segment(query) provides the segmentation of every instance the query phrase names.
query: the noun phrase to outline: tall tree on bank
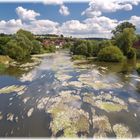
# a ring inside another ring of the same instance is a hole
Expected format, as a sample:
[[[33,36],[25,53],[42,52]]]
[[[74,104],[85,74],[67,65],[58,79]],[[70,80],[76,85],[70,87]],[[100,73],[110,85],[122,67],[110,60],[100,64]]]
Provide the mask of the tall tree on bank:
[[[115,28],[116,29],[111,32],[114,34],[113,39],[114,39],[116,44],[122,51],[125,56],[128,56],[126,57],[130,59],[133,58],[135,56],[135,52],[133,48],[132,49],[133,44],[136,40],[137,37],[135,32],[136,30],[135,26],[131,23],[127,22],[123,22],[125,23],[122,23]]]
[[[118,34],[122,33],[125,28],[132,28],[135,32],[136,30],[135,24],[134,26],[132,23],[128,22],[124,22],[120,24],[113,30],[112,31],[113,37],[116,37]]]

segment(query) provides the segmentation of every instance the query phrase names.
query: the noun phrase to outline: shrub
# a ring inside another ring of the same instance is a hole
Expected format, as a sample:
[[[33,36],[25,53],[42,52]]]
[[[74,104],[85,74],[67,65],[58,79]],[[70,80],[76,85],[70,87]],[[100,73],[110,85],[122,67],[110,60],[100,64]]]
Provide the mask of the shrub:
[[[33,45],[33,48],[31,52],[31,54],[37,54],[42,53],[42,46],[40,42],[36,40],[34,40],[32,41]]]
[[[86,58],[85,56],[81,55],[73,55],[72,58],[72,60],[82,60]]]
[[[104,40],[97,42],[97,41],[94,43],[92,47],[93,47],[93,56],[95,56],[96,57],[100,51],[101,50],[106,47],[108,47],[112,45],[111,41],[109,40]]]
[[[44,51],[48,53],[52,53],[56,51],[56,47],[52,45],[53,46],[50,46],[44,47]]]
[[[0,63],[0,72],[3,72],[6,68],[5,64]]]
[[[106,47],[101,50],[100,51],[98,55],[98,59],[99,61],[112,62],[119,62],[123,60],[124,58],[123,54],[119,48],[115,46],[108,46],[110,47]]]

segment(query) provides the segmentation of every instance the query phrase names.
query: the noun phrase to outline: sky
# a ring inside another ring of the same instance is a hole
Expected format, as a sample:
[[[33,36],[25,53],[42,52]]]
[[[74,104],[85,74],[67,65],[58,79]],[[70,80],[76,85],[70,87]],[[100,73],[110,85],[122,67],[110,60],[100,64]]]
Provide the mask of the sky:
[[[133,23],[136,27],[136,32],[140,34],[140,0],[80,0],[22,0],[19,1],[15,0],[0,0],[0,33],[12,34],[21,28],[32,32],[35,34],[59,34],[57,35],[63,34],[64,36],[83,37],[98,37],[109,38],[112,36],[111,31],[119,24],[126,21]]]

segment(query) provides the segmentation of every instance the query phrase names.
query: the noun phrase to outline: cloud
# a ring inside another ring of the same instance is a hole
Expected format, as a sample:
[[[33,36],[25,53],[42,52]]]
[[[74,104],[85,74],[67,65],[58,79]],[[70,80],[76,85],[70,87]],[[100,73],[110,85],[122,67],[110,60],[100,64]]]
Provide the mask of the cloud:
[[[11,34],[15,33],[16,31],[22,27],[22,25],[23,25],[21,20],[20,19],[14,20],[16,19],[12,19],[8,21],[2,20],[0,22],[0,33],[4,33]]]
[[[133,9],[133,5],[138,5],[140,1],[140,0],[121,0],[123,1],[117,0],[107,0],[109,1],[101,0],[91,0],[89,4],[89,6],[86,10],[81,13],[81,15],[85,15],[89,17],[97,16],[101,16],[103,12],[104,13],[115,12],[119,10],[122,10],[129,11]]]
[[[130,17],[129,22],[133,23],[136,27],[138,33],[140,33],[140,17],[136,16],[131,16],[131,19]]]
[[[76,34],[74,35],[80,34],[86,31],[87,30],[87,26],[83,23],[79,22],[81,21],[75,20],[72,20],[64,22],[60,28],[61,33],[65,34],[66,35],[73,35]]]
[[[117,20],[108,18],[103,16],[99,17],[88,18],[85,20],[81,22],[77,20],[74,20],[68,21],[62,24],[62,26],[60,28],[61,33],[62,33],[67,36],[71,35],[74,36],[84,36],[101,37],[105,37],[110,38],[111,36],[111,31],[117,26],[118,22]]]
[[[59,33],[58,30],[59,27],[59,23],[51,21],[52,20],[34,20],[36,21],[31,21],[30,24],[25,24],[23,27],[23,28],[32,32],[35,34],[58,34]]]
[[[47,5],[59,5],[63,4],[63,0],[44,0],[43,3]]]
[[[68,16],[70,13],[68,7],[64,6],[66,5],[61,5],[59,11],[60,14],[66,16]]]
[[[112,19],[108,17],[102,16],[97,16],[89,17],[84,20],[81,21],[77,20],[70,20],[66,21],[61,24],[60,24],[57,22],[47,19],[42,19],[38,20],[35,18],[36,16],[29,18],[32,16],[28,16],[28,21],[29,22],[24,22],[23,18],[20,17],[20,19],[12,19],[7,21],[3,20],[0,21],[0,33],[5,33],[12,34],[14,33],[21,28],[32,32],[35,34],[64,34],[65,36],[84,37],[103,37],[109,38],[112,36],[111,31],[119,24],[125,20],[119,21],[115,19]],[[136,26],[138,32],[140,33],[140,16],[134,16],[136,15],[132,16],[131,15],[130,19],[126,20],[132,23]],[[24,11],[32,11],[27,9]],[[34,13],[36,13],[35,10]],[[29,19],[34,19],[32,20]]]
[[[35,20],[36,17],[41,15],[33,10],[28,10],[22,7],[17,7],[16,10],[17,15],[18,15],[21,20],[26,20],[24,21],[29,20]]]

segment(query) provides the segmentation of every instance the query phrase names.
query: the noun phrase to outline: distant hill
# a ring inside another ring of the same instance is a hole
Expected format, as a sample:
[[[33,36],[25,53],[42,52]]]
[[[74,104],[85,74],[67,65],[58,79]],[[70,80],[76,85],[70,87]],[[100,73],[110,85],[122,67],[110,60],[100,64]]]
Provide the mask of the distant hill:
[[[100,40],[98,41],[103,40],[109,40],[106,38],[81,38],[79,39],[86,40]]]

